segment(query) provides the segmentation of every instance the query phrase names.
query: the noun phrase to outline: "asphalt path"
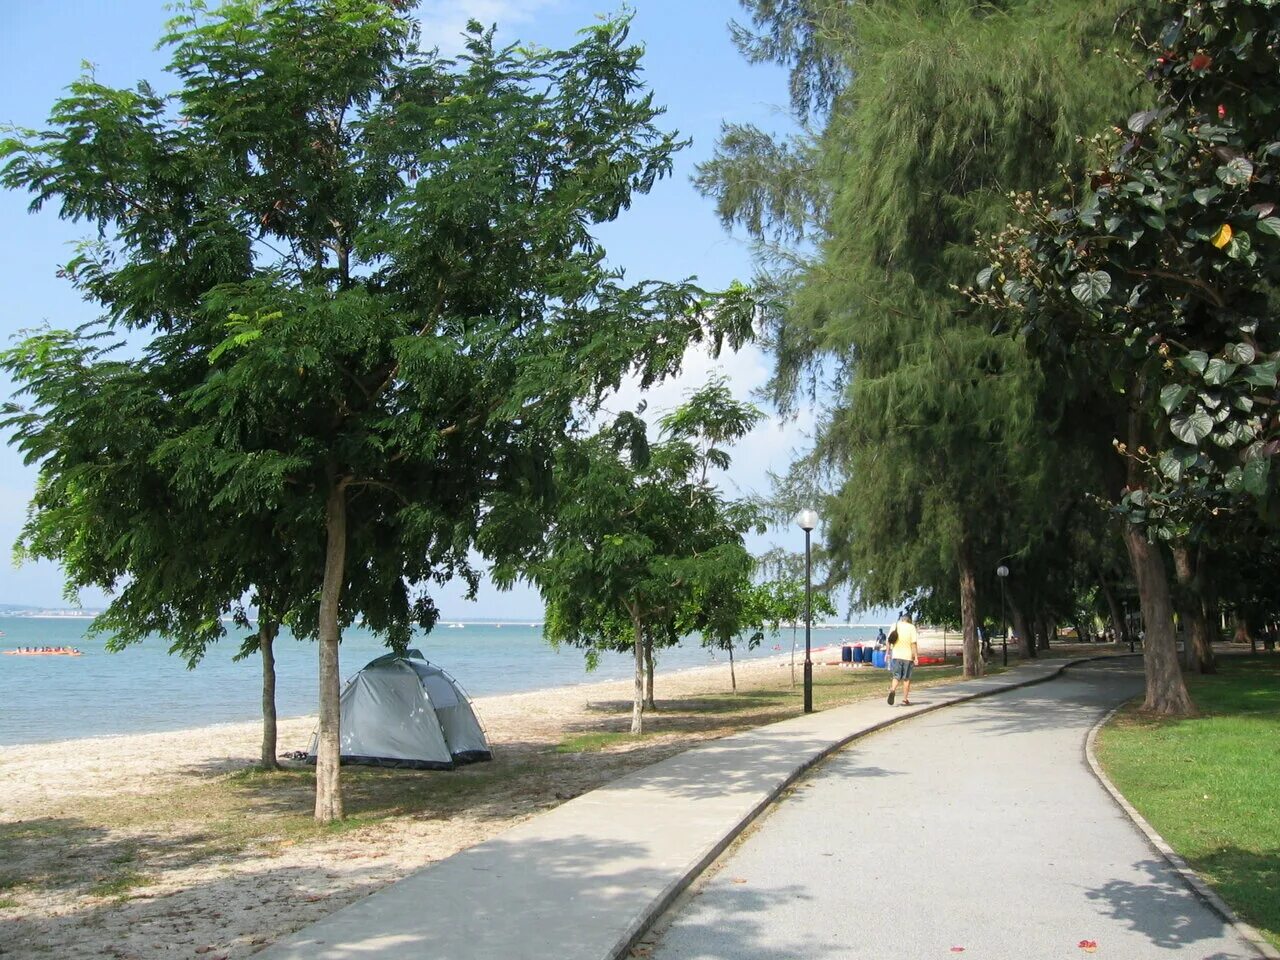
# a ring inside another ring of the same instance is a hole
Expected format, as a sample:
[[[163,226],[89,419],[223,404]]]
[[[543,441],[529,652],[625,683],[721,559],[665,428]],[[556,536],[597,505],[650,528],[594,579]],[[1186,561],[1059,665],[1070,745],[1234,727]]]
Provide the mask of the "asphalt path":
[[[1253,960],[1259,955],[1185,885],[1097,782],[1084,757],[1085,736],[1102,715],[1143,688],[1140,662],[1117,661],[1077,666],[1058,679],[928,713],[853,743],[804,780],[660,922],[652,953],[655,960],[834,960],[838,958],[1005,960],[1102,957],[1130,960],[1177,957],[1205,960]],[[921,688],[912,701],[926,706],[931,691]]]

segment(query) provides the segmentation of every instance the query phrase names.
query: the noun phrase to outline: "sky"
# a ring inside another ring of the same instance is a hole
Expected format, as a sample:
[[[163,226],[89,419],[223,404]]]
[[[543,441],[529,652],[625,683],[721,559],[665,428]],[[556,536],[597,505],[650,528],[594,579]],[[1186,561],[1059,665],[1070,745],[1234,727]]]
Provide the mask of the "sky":
[[[771,132],[790,133],[785,76],[779,67],[747,65],[729,39],[728,22],[743,14],[736,0],[632,0],[632,39],[645,47],[644,79],[667,110],[665,124],[693,141],[677,159],[674,175],[599,232],[611,262],[625,268],[630,279],[675,280],[694,275],[709,289],[752,277],[750,246],[722,228],[710,203],[689,182],[696,165],[712,154],[722,121],[751,122]],[[89,61],[101,82],[126,87],[144,78],[165,92],[175,85],[163,71],[166,55],[154,48],[167,15],[164,0],[0,0],[0,123],[42,129],[52,103]],[[69,257],[72,243],[88,235],[85,226],[60,221],[51,208],[32,216],[26,195],[0,191],[0,343],[6,344],[21,330],[43,324],[69,328],[94,318],[97,312],[55,274]],[[417,9],[425,43],[453,53],[468,18],[499,26],[499,38],[563,47],[601,14],[620,10],[606,0],[424,0]],[[784,470],[794,451],[806,447],[813,417],[805,410],[785,423],[772,416],[733,449],[735,463],[721,484],[731,496],[767,491],[767,472]],[[755,348],[714,359],[700,352],[687,356],[683,375],[643,395],[652,411],[668,410],[715,372],[725,374],[738,397],[746,400],[767,379],[771,360]],[[444,618],[536,618],[542,611],[537,592],[524,586],[503,594],[484,582],[476,603],[465,600],[462,585],[446,585],[434,594]],[[14,564],[0,555],[0,602],[40,607],[64,606],[61,570],[49,562]],[[36,476],[11,447],[0,448],[0,552],[17,539]],[[794,527],[775,530],[749,544],[757,554],[774,544],[802,550],[804,536]],[[102,594],[86,590],[79,600],[90,609],[105,604]],[[619,409],[642,398],[634,388],[609,406]],[[10,398],[14,385],[0,378],[0,397]]]

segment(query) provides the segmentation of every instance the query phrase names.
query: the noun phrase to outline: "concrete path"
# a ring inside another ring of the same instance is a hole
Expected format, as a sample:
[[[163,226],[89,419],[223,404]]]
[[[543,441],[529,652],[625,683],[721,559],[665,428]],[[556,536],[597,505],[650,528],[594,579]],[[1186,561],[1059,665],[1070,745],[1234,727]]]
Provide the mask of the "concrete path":
[[[1085,957],[1080,941],[1096,943],[1096,956],[1132,960],[1178,957],[1206,960],[1241,960],[1259,955],[1193,893],[1128,820],[1088,769],[1083,752],[1087,733],[1102,715],[1143,688],[1140,661],[1081,664],[1055,680],[919,717],[852,744],[799,784],[691,896],[657,938],[654,960],[744,960],[967,957],[976,960],[1038,960]],[[919,703],[934,702],[936,693],[920,691]],[[892,807],[902,811],[891,822],[883,812]]]
[[[938,707],[1053,676],[1062,670],[1063,661],[1041,661],[996,677],[918,690],[918,706],[889,708],[879,699],[800,717],[702,745],[566,803],[503,834],[416,873],[305,928],[258,955],[263,960],[403,960],[427,958],[450,960],[611,960],[626,953],[637,937],[683,888],[722,852],[737,832],[811,764],[859,734]],[[1026,802],[1057,803],[1046,791],[1031,790]],[[824,812],[833,824],[841,817],[837,809]]]

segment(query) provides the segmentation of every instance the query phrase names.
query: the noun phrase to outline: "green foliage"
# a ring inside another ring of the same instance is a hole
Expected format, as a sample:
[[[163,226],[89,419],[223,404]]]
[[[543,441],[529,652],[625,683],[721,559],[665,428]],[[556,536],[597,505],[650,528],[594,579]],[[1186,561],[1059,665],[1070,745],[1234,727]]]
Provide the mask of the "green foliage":
[[[807,604],[813,620],[819,620],[837,615],[837,611],[828,594],[820,590],[811,592],[806,605],[806,585],[803,579],[781,579],[753,584],[748,594],[746,622],[759,628],[777,631],[783,623],[804,622]]]
[[[1114,384],[1142,412],[1146,442],[1117,443],[1119,451],[1136,462],[1141,479],[1126,490],[1118,506],[1127,517],[1164,539],[1201,537],[1217,515],[1256,508],[1274,521],[1280,478],[1272,467],[1280,447],[1280,426],[1272,415],[1280,370],[1280,338],[1273,320],[1277,274],[1275,207],[1280,145],[1274,141],[1280,114],[1280,87],[1276,80],[1280,14],[1271,3],[1238,0],[1228,3],[1168,4],[1170,21],[1151,45],[1148,79],[1152,106],[1130,116],[1127,126],[1094,140],[1101,164],[1070,185],[1067,204],[1025,195],[1017,200],[1022,221],[995,237],[988,250],[998,282],[974,296],[1009,313],[1011,325],[1028,328],[1032,343],[1047,364],[1080,371],[1080,376]]]
[[[626,376],[647,386],[675,372],[690,342],[739,343],[751,333],[752,302],[742,287],[714,295],[691,283],[624,283],[591,233],[670,173],[679,138],[657,125],[661,112],[641,87],[639,47],[629,44],[627,19],[602,19],[565,50],[502,46],[473,23],[464,54],[452,61],[423,50],[405,4],[372,0],[232,0],[181,5],[164,38],[177,91],[111,90],[87,74],[55,105],[46,131],[17,131],[0,146],[0,181],[95,232],[63,272],[105,315],[90,331],[43,333],[9,351],[2,363],[34,399],[5,415],[21,449],[41,469],[40,489],[25,536],[29,551],[68,561],[72,585],[126,586],[131,602],[112,604],[111,624],[134,632],[179,622],[192,625],[196,647],[217,635],[217,612],[236,608],[250,583],[267,592],[300,634],[320,636],[322,656],[322,754],[336,740],[337,646],[341,627],[359,619],[401,648],[414,628],[435,624],[431,587],[458,576],[477,588],[472,550],[494,559],[520,558],[539,542],[554,501],[552,467],[568,438]],[[124,327],[145,341],[136,363],[109,366],[94,337],[115,345]],[[110,387],[99,401],[84,396],[98,382]],[[110,416],[116,393],[128,418]]]
[[[774,59],[792,68],[792,90],[801,101],[831,105],[821,130],[783,145],[747,128],[728,128],[715,158],[700,169],[700,186],[715,198],[725,223],[741,225],[762,244],[767,341],[777,355],[772,395],[785,409],[804,392],[825,409],[813,453],[782,482],[780,492],[824,488],[826,580],[852,584],[855,606],[893,605],[922,592],[955,596],[958,569],[974,573],[1015,550],[1031,551],[1051,527],[1062,492],[1038,364],[983,316],[974,316],[956,290],[979,266],[972,236],[1000,226],[1010,188],[1051,183],[1061,167],[1080,168],[1085,160],[1076,133],[1123,109],[1127,102],[1124,66],[1102,48],[1133,11],[1127,3],[980,3],[944,0],[848,5],[811,2],[747,3],[759,31],[747,55]]]
[[[546,604],[544,632],[548,640],[593,650],[630,648],[637,644],[669,645],[693,632],[726,644],[746,628],[744,603],[754,562],[743,544],[744,533],[760,525],[756,512],[749,504],[724,500],[708,477],[708,469],[728,467],[728,456],[720,446],[747,434],[762,415],[753,407],[735,402],[722,382],[714,382],[693,394],[683,406],[662,419],[661,440],[649,443],[642,420],[626,413],[602,430],[566,449],[557,467],[557,485],[564,492],[545,540],[536,556],[523,567],[498,568],[505,583],[523,575],[537,585]]]

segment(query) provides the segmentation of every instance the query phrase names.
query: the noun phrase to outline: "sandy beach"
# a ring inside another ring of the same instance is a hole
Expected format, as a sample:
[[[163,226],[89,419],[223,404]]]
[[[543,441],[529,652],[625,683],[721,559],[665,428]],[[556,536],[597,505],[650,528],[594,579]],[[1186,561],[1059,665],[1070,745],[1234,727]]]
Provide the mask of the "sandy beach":
[[[171,732],[97,738],[0,748],[0,957],[16,958],[233,958],[249,956],[271,941],[406,874],[501,832],[514,824],[627,772],[727,730],[685,728],[673,714],[659,713],[651,723],[658,735],[634,744],[587,752],[556,752],[562,738],[580,731],[624,731],[629,720],[630,681],[614,681],[475,700],[495,752],[495,761],[449,773],[415,774],[418,789],[442,792],[439,807],[411,815],[382,817],[363,825],[358,818],[308,838],[252,835],[244,843],[214,842],[210,822],[223,814],[209,798],[240,785],[257,759],[261,724],[250,722]],[[659,704],[729,690],[728,664],[717,664],[656,677]],[[788,656],[737,664],[740,689],[789,686]],[[279,753],[305,749],[315,723],[311,717],[280,722]],[[310,810],[310,785],[263,793],[263,804],[291,804],[299,820]],[[479,802],[451,806],[448,795],[470,778],[484,778]],[[839,658],[830,647],[815,662]]]

